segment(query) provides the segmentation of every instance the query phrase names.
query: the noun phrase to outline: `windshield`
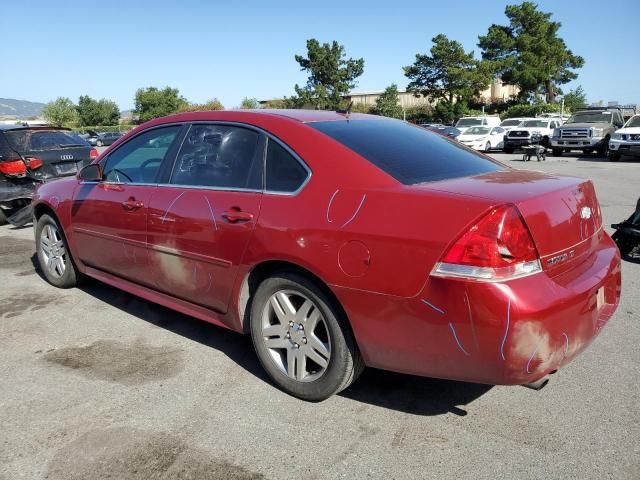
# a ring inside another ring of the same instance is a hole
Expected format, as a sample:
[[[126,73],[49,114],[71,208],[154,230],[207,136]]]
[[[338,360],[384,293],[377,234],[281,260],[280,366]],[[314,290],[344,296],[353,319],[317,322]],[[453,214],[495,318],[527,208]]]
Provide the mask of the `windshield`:
[[[52,150],[75,146],[88,146],[86,141],[73,132],[62,130],[31,130],[25,129],[5,132],[5,135],[12,149],[20,153],[37,150],[40,151]]]
[[[636,116],[631,117],[625,126],[626,127],[640,127],[640,115],[636,115]]]
[[[521,122],[521,120],[517,119],[507,119],[502,122],[500,126],[504,127],[507,126],[516,126],[520,124]]]
[[[567,123],[610,123],[612,118],[612,112],[608,111],[585,111],[583,112],[579,112],[574,115],[569,119]]]
[[[409,185],[426,182],[475,175],[504,169],[501,165],[497,164],[483,156],[470,151],[459,144],[433,132],[395,120],[364,120],[346,121],[313,122],[306,124],[323,133],[344,145],[403,184]]]
[[[524,127],[546,128],[548,124],[548,120],[532,120],[530,121],[524,121],[521,126]]]
[[[466,130],[465,134],[468,135],[485,135],[489,133],[490,129],[491,128],[485,127],[473,127]]]
[[[462,118],[456,123],[456,127],[468,127],[478,125],[482,125],[482,119],[472,118]]]

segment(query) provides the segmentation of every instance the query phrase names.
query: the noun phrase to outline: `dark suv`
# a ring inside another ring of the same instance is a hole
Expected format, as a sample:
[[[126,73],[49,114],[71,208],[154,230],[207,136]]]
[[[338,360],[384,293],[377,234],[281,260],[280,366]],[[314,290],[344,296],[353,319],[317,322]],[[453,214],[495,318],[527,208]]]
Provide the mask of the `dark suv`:
[[[8,220],[12,223],[21,224],[26,223],[17,219],[24,217],[19,211],[29,205],[37,184],[63,176],[75,175],[77,171],[98,156],[98,152],[84,140],[70,130],[50,127],[38,127],[14,125],[0,125],[0,225]]]

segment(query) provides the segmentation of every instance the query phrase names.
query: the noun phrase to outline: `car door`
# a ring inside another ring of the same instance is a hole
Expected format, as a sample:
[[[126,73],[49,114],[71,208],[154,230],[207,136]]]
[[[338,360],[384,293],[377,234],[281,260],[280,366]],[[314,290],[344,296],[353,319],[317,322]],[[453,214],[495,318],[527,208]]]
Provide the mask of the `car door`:
[[[181,126],[171,125],[143,131],[120,146],[100,162],[103,168],[103,182],[80,182],[75,191],[71,214],[76,255],[83,263],[136,282],[150,283],[145,269],[148,265],[148,252],[146,245],[147,214],[149,202],[156,187],[158,176],[163,162],[172,160]]]
[[[259,216],[262,196],[262,179],[265,136],[256,130],[236,125],[207,123],[191,125],[186,134],[171,171],[167,176],[166,183],[159,185],[151,200],[148,218],[148,237],[150,256],[150,269],[157,289],[184,300],[225,313],[242,258]]]

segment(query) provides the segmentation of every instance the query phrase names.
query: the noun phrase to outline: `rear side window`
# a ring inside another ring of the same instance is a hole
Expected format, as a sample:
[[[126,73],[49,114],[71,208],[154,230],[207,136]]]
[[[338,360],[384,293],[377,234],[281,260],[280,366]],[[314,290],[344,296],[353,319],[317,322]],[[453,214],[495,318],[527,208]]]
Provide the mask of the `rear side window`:
[[[266,170],[266,190],[273,192],[285,192],[289,193],[294,192],[300,188],[304,183],[309,175],[307,169],[300,164],[285,148],[273,140],[269,140],[267,149]]]
[[[308,123],[308,125],[336,140],[357,153],[400,182],[407,185],[480,174],[504,169],[504,167],[436,133],[395,120],[362,120],[348,121],[339,121]]]
[[[260,135],[255,131],[239,127],[214,124],[210,125],[192,125],[177,156],[171,179],[171,184],[220,188],[262,190],[262,153]]]
[[[5,132],[7,140],[11,148],[21,153],[32,151],[40,151],[53,150],[75,146],[87,146],[86,142],[73,132],[50,130],[28,130],[17,130]]]

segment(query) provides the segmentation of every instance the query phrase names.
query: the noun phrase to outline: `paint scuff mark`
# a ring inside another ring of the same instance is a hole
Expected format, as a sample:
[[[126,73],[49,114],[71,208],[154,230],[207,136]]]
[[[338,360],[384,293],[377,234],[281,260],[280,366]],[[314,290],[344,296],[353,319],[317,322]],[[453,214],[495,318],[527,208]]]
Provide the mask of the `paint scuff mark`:
[[[420,300],[425,304],[441,314],[442,314],[446,313],[441,309],[432,304],[426,300],[424,299]]]
[[[181,198],[184,193],[185,192],[181,192],[169,205],[161,218],[161,223],[163,223],[167,220],[167,216],[169,212],[175,203]]]
[[[510,312],[511,298],[508,299],[507,318],[505,330],[505,331],[502,342],[501,341],[500,351],[500,355],[502,360],[505,360],[504,349],[505,344],[508,336],[510,321]]]
[[[454,325],[450,322],[449,321],[449,326],[455,341],[460,350],[467,356],[471,355],[464,349],[459,340],[456,333]]]

